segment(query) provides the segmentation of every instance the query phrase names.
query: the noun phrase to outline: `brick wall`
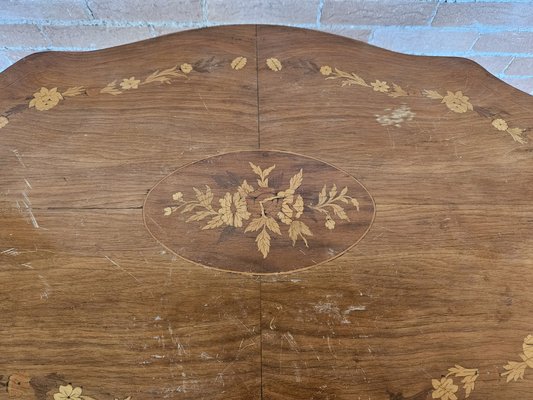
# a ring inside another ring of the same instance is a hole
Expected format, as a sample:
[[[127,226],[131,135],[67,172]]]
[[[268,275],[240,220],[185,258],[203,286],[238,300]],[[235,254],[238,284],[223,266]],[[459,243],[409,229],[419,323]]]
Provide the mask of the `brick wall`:
[[[378,46],[405,53],[431,55],[450,55],[471,58],[499,77],[520,89],[533,94],[533,0],[426,1],[418,0],[0,0],[0,71],[27,54],[43,50],[83,50],[107,47],[192,28],[222,24],[249,23],[283,24],[331,32],[361,40]]]

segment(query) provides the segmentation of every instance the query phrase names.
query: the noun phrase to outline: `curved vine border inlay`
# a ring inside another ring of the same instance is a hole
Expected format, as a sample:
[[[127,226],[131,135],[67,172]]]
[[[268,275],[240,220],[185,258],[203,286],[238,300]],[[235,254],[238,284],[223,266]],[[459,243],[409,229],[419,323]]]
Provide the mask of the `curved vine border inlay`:
[[[326,80],[342,80],[341,87],[356,85],[373,89],[374,92],[382,93],[394,98],[412,96],[421,96],[435,100],[440,100],[450,110],[456,113],[465,113],[471,111],[475,111],[480,115],[491,120],[491,127],[499,131],[508,133],[516,142],[523,144],[528,143],[524,135],[526,129],[515,127],[510,127],[509,122],[504,119],[496,113],[489,112],[479,107],[475,108],[470,101],[469,97],[464,95],[462,91],[447,91],[446,95],[441,94],[435,90],[419,90],[407,91],[399,85],[393,82],[389,84],[385,81],[381,81],[377,79],[369,84],[366,80],[354,72],[350,73],[336,68],[332,69],[329,65],[320,66],[320,73],[324,76]]]
[[[514,141],[523,144],[528,143],[525,134],[527,129],[518,127],[512,127],[509,121],[503,118],[502,113],[494,112],[472,104],[470,98],[460,90],[454,91],[447,90],[445,96],[436,90],[422,89],[406,90],[396,83],[377,79],[369,83],[355,72],[348,72],[326,65],[315,68],[328,80],[341,80],[341,87],[350,86],[362,86],[373,90],[373,92],[384,94],[393,98],[415,96],[438,100],[453,112],[461,114],[474,111],[484,118],[489,119],[493,128],[498,131],[508,133]],[[169,84],[178,77],[187,79],[189,74],[195,70],[211,66],[217,66],[222,65],[213,58],[199,61],[195,64],[184,63],[163,70],[159,69],[140,79],[132,76],[111,81],[104,87],[99,89],[99,94],[119,95],[127,91],[139,89],[141,86],[154,83],[162,83]],[[39,111],[46,111],[53,108],[66,98],[89,94],[86,86],[76,86],[60,91],[56,86],[50,89],[43,86],[33,94],[33,98],[28,102],[28,108],[34,108]],[[9,124],[9,116],[22,111],[18,105],[0,114],[0,130]],[[228,63],[232,70],[242,70],[247,64],[247,57],[237,56]],[[274,56],[265,60],[266,65],[271,71],[280,72],[283,67],[282,62]],[[303,63],[316,65],[308,61]]]

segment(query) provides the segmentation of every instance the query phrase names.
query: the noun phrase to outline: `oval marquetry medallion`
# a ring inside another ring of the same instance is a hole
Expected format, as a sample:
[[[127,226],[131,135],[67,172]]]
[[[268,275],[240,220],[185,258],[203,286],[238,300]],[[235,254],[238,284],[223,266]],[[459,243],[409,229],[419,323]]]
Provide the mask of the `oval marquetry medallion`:
[[[361,240],[371,226],[375,212],[373,199],[365,187],[349,174],[331,165],[309,157],[277,151],[244,151],[224,154],[199,161],[180,168],[163,179],[149,193],[144,204],[143,213],[146,226],[152,235],[164,246],[181,257],[202,265],[222,270],[258,274],[281,273],[310,267],[339,256]]]

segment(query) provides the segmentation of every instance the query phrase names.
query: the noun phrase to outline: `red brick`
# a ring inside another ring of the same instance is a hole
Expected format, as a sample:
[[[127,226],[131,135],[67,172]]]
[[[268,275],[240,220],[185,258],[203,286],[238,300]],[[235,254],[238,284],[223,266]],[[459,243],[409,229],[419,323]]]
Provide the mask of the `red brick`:
[[[328,27],[320,30],[338,35],[343,36],[362,41],[368,42],[371,32],[370,30],[362,29],[353,29],[348,27],[344,27]]]
[[[148,27],[117,27],[95,26],[46,26],[42,28],[54,47],[77,48],[92,49],[110,47],[122,44],[130,43],[152,37]]]
[[[485,3],[440,3],[437,13],[433,22],[433,26],[462,26],[482,24],[483,25],[496,25],[516,27],[529,27],[533,26],[533,4],[529,3]]]
[[[479,34],[473,32],[455,32],[441,31],[429,28],[425,30],[418,30],[414,31],[410,30],[383,28],[385,29],[376,29],[370,43],[382,47],[396,51],[410,53],[417,53],[426,54],[465,51],[469,50]]]
[[[246,2],[222,0],[208,0],[208,19],[213,22],[230,23],[276,23],[281,24],[316,23],[318,4],[319,0],[303,0],[299,1],[289,0],[272,0],[268,1],[260,0],[247,0]]]
[[[323,9],[321,23],[326,24],[376,25],[428,25],[437,6],[437,1],[390,0],[380,1],[354,0],[325,0]]]
[[[48,46],[48,42],[35,25],[19,24],[13,25],[0,25],[0,44],[4,47],[44,47]]]
[[[502,73],[509,64],[513,57],[509,56],[473,56],[475,57],[468,57],[482,66],[491,73],[495,75]]]
[[[48,19],[65,20],[85,19],[91,17],[84,0],[0,0],[1,4],[1,16],[3,20],[15,19],[38,20]]]
[[[498,32],[494,33],[482,34],[474,46],[474,50],[489,52],[500,52],[523,53],[533,53],[533,32]]]
[[[532,94],[533,94],[533,78],[505,78],[505,82],[527,93]]]
[[[504,72],[508,75],[516,75],[533,76],[533,58],[524,57],[526,58],[515,58],[509,66]]]
[[[202,10],[200,0],[89,0],[88,3],[94,15],[98,19],[112,20],[119,21],[140,21],[157,22],[164,21],[185,22],[198,21],[202,20]]]

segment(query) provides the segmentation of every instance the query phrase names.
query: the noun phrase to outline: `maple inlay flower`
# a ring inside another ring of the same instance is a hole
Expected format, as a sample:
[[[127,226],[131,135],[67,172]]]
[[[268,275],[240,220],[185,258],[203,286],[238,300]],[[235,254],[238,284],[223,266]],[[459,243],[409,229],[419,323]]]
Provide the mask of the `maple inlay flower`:
[[[325,76],[327,76],[331,75],[332,71],[332,68],[329,66],[325,65],[320,68],[320,73]]]
[[[82,390],[80,387],[73,388],[72,385],[68,384],[68,385],[59,387],[59,392],[53,395],[54,399],[55,400],[83,400],[83,397],[81,396]]]
[[[434,389],[432,393],[432,399],[451,400],[457,400],[457,396],[454,394],[458,391],[458,386],[454,384],[452,379],[444,377],[440,380],[434,379],[432,381],[432,385]]]
[[[446,96],[443,97],[442,102],[451,110],[457,113],[464,113],[469,110],[473,110],[473,106],[469,101],[469,97],[463,95],[462,91],[458,91],[454,93],[450,91],[448,91]]]
[[[374,91],[385,93],[389,91],[390,87],[385,81],[376,80],[376,81],[371,83],[371,87],[372,86]]]
[[[30,101],[29,106],[30,108],[33,107],[40,111],[48,110],[56,106],[63,97],[57,90],[57,88],[48,89],[43,86],[39,91],[33,94],[34,98]]]
[[[508,125],[506,121],[500,118],[499,118],[492,121],[492,126],[498,130],[501,131],[505,131],[508,129]]]
[[[137,89],[139,85],[140,81],[140,80],[135,79],[133,76],[127,79],[123,79],[121,83],[120,84],[121,88],[125,90],[133,89]]]
[[[243,220],[247,220],[251,216],[250,212],[248,212],[247,207],[246,199],[241,196],[237,191],[233,196],[229,193],[226,193],[224,197],[219,200],[221,207],[219,211],[223,222],[228,226],[241,227],[243,226]]]
[[[187,63],[184,63],[180,66],[180,70],[184,73],[186,74],[190,73],[193,69],[192,65],[191,65]]]

